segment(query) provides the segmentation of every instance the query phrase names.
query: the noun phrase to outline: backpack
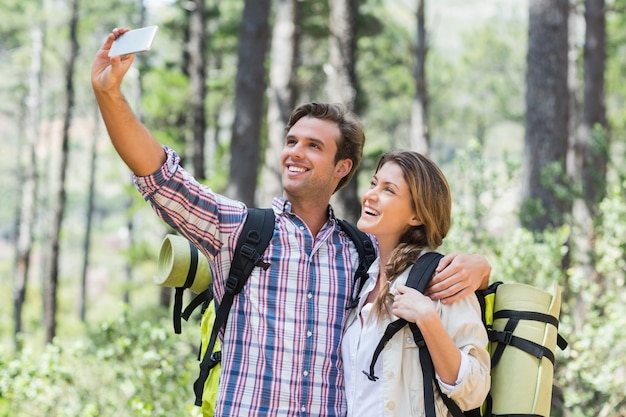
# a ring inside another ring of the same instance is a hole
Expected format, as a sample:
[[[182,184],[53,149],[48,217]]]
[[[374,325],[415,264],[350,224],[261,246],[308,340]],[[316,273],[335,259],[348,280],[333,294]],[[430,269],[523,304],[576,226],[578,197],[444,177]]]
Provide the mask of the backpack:
[[[374,366],[386,343],[401,329],[408,324],[419,349],[419,356],[424,378],[424,401],[427,417],[435,417],[434,389],[437,389],[442,399],[454,417],[549,417],[550,413],[553,372],[555,361],[554,349],[557,345],[562,350],[567,347],[567,341],[558,333],[559,313],[561,300],[559,287],[555,286],[554,295],[532,286],[523,284],[495,282],[486,288],[475,292],[481,307],[481,314],[489,339],[487,349],[491,357],[491,388],[483,405],[475,410],[462,411],[457,404],[443,393],[436,379],[433,364],[425,342],[417,325],[401,319],[396,320],[389,324],[375,351],[368,371],[363,371],[371,381],[375,381]],[[443,255],[435,252],[429,252],[419,257],[411,269],[406,285],[423,293]]]
[[[262,255],[273,235],[275,217],[272,209],[248,208],[248,214],[234,252],[225,292],[221,303],[216,308],[211,285],[203,292],[194,298],[183,311],[181,301],[175,301],[181,299],[184,288],[177,288],[174,306],[174,327],[176,332],[180,334],[180,318],[188,320],[194,310],[202,305],[201,334],[202,340],[198,357],[200,364],[199,376],[194,383],[195,405],[201,407],[203,416],[213,416],[219,382],[221,350],[218,334],[225,326],[235,296],[241,291],[254,267],[258,266],[267,269],[270,265],[262,262]],[[360,231],[352,224],[344,220],[338,220],[340,227],[354,243],[359,255],[359,264],[355,274],[352,295],[348,309],[357,305],[360,289],[367,279],[369,266],[373,263],[377,256],[375,247],[368,235]]]

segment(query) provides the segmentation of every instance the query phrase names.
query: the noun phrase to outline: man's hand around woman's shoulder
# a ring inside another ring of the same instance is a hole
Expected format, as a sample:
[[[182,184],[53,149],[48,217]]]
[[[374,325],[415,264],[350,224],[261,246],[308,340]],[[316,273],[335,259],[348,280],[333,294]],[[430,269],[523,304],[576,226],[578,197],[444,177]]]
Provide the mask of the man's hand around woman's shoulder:
[[[491,267],[487,261],[482,255],[474,254],[470,255],[453,252],[447,255],[441,259],[437,268],[435,275],[429,284],[425,294],[434,300],[440,300],[445,304],[449,304],[459,300],[472,293],[480,288],[485,288],[488,286]]]

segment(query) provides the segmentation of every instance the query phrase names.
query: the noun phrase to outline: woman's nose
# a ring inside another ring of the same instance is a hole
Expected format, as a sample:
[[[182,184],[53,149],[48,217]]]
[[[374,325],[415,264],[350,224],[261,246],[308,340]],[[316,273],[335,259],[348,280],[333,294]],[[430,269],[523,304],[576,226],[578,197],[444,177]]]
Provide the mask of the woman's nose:
[[[364,194],[364,200],[373,200],[377,198],[377,194],[376,189],[375,187],[370,187],[372,188],[367,189]]]

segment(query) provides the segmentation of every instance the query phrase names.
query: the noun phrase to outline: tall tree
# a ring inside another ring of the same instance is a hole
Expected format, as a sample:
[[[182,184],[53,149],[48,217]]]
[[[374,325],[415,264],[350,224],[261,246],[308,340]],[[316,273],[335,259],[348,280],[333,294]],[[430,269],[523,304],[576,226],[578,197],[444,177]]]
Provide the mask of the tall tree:
[[[356,108],[357,83],[355,67],[356,63],[356,49],[357,43],[356,22],[359,6],[359,0],[335,0],[330,3],[330,16],[329,63],[327,73],[327,94],[329,101],[342,103],[349,109],[359,113],[359,109]],[[349,183],[333,197],[333,206],[337,215],[353,222],[357,220],[360,213],[360,201],[358,197],[358,183],[356,174]]]
[[[13,296],[14,318],[14,343],[17,351],[21,348],[19,335],[22,331],[22,311],[25,300],[29,273],[33,240],[33,230],[36,214],[37,178],[37,171],[36,148],[38,143],[41,107],[42,73],[42,67],[44,48],[44,22],[42,18],[31,30],[31,63],[28,78],[28,96],[26,102],[26,121],[24,129],[24,135],[26,139],[20,148],[21,152],[20,164],[22,176],[20,180],[20,207],[18,215],[18,224],[16,236],[15,266],[13,280],[14,285]]]
[[[190,80],[189,124],[191,128],[187,141],[186,152],[191,163],[191,170],[194,176],[200,180],[205,179],[205,160],[204,155],[206,127],[206,115],[205,100],[207,91],[206,82],[206,74],[207,60],[206,47],[207,37],[205,0],[195,0],[187,3],[189,11],[189,20],[187,41],[185,51],[185,67]]]
[[[571,204],[568,183],[566,176],[566,160],[568,145],[568,111],[569,105],[568,82],[568,34],[569,4],[568,0],[529,0],[529,14],[527,70],[525,153],[524,157],[525,173],[523,192],[522,224],[532,230],[542,230],[549,226],[557,226],[563,224],[563,216],[570,211]]]
[[[268,110],[267,114],[268,134],[268,142],[266,147],[262,175],[263,180],[257,200],[257,205],[268,204],[272,197],[282,195],[281,175],[278,163],[285,135],[284,129],[290,114],[295,106],[295,99],[297,95],[296,59],[300,41],[300,24],[302,4],[300,0],[278,0],[276,7],[275,20],[272,37],[270,57],[271,61],[268,94]]]
[[[85,234],[83,242],[83,258],[81,278],[81,290],[79,304],[79,317],[82,322],[86,322],[87,300],[87,290],[88,282],[87,278],[90,264],[90,256],[92,229],[92,225],[94,206],[97,152],[98,138],[100,134],[99,126],[100,116],[99,110],[95,106],[94,127],[89,153],[90,157],[87,193],[87,204],[85,216]]]
[[[585,38],[583,62],[583,88],[582,121],[573,150],[574,157],[571,171],[574,181],[580,185],[582,191],[574,201],[572,211],[574,223],[572,241],[573,251],[576,255],[574,266],[579,270],[581,276],[586,276],[597,282],[600,278],[595,263],[594,254],[596,250],[597,220],[600,214],[599,205],[606,192],[606,177],[608,160],[609,128],[606,115],[605,95],[606,42],[605,0],[585,0]],[[584,324],[588,303],[582,295],[575,295],[576,301],[573,309],[574,325],[581,329]]]
[[[240,30],[238,49],[238,68],[236,78],[236,87],[234,103],[235,107],[235,116],[232,128],[231,146],[230,180],[226,193],[229,197],[242,201],[248,205],[253,205],[260,159],[261,143],[261,123],[263,115],[266,80],[265,60],[269,41],[269,17],[272,0],[245,0]]]
[[[583,67],[584,73],[584,90],[582,120],[582,130],[578,149],[581,154],[579,160],[582,177],[583,193],[584,200],[592,217],[598,213],[598,204],[606,194],[606,178],[608,159],[609,137],[609,128],[607,120],[605,100],[606,41],[606,21],[605,0],[585,0],[585,37]]]
[[[78,54],[78,41],[77,32],[79,12],[78,5],[78,0],[72,0],[70,8],[71,12],[69,24],[69,45],[65,73],[65,100],[63,106],[63,117],[59,174],[56,193],[56,201],[54,202],[52,230],[50,242],[50,264],[44,290],[44,315],[46,342],[51,344],[56,334],[57,290],[59,274],[61,232],[66,205],[66,181],[69,151],[69,138],[74,106],[74,76],[76,59]]]
[[[428,50],[425,17],[425,0],[417,0],[416,21],[417,25],[415,49],[415,60],[414,77],[416,90],[413,100],[411,112],[410,144],[412,149],[424,154],[429,154],[430,140],[428,124],[428,93],[426,79],[426,59]]]

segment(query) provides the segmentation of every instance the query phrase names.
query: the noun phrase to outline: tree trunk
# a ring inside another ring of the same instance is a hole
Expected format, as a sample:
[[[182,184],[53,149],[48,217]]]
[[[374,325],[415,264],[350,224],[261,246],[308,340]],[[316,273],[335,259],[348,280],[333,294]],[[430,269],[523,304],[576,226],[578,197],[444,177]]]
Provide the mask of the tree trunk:
[[[580,149],[582,166],[580,171],[582,175],[583,196],[591,216],[595,217],[598,213],[598,205],[606,195],[606,178],[610,140],[606,113],[605,98],[606,39],[605,6],[605,0],[585,0],[585,17],[586,27],[583,64],[584,70],[584,91],[582,131],[580,137]]]
[[[581,185],[582,193],[574,201],[572,212],[574,220],[572,244],[576,257],[574,265],[581,276],[586,276],[597,283],[601,278],[597,271],[593,254],[596,250],[596,225],[594,220],[600,215],[599,204],[606,193],[606,177],[609,141],[608,134],[609,128],[606,115],[604,83],[605,84],[606,49],[605,0],[585,0],[585,15],[586,27],[583,64],[584,75],[582,123],[574,150],[574,165],[572,171],[573,179]],[[588,304],[580,294],[572,294],[576,299],[572,312],[574,327],[580,329],[584,325]]]
[[[357,83],[355,70],[356,56],[356,45],[357,41],[355,21],[358,13],[359,0],[335,0],[330,3],[330,29],[329,52],[329,68],[327,72],[327,94],[330,102],[337,102],[342,103],[348,108],[358,114],[356,102]],[[341,190],[333,196],[332,202],[336,215],[354,223],[358,219],[360,212],[360,200],[358,196],[358,175],[355,175],[352,180]]]
[[[238,55],[238,68],[236,78],[235,107],[235,116],[232,129],[231,147],[230,180],[226,193],[230,197],[241,201],[250,206],[254,204],[254,200],[260,157],[260,149],[261,121],[263,116],[266,75],[265,61],[269,38],[269,15],[271,7],[271,0],[246,0],[239,34]]]
[[[28,277],[30,270],[30,258],[33,240],[33,230],[36,214],[37,178],[37,168],[36,148],[38,143],[40,122],[42,66],[44,47],[44,27],[42,23],[35,26],[31,31],[32,44],[31,61],[28,84],[29,88],[26,106],[27,110],[26,121],[23,131],[26,139],[24,144],[20,147],[20,172],[22,177],[19,181],[20,198],[17,231],[15,239],[16,245],[14,274],[13,278],[14,288],[13,295],[14,317],[14,343],[17,352],[22,348],[19,335],[23,331],[22,311],[26,296]]]
[[[410,140],[411,148],[425,155],[429,155],[430,145],[430,141],[428,125],[428,96],[426,78],[426,59],[428,50],[427,45],[425,19],[425,0],[418,0],[416,17],[417,27],[417,35],[415,53],[415,65],[414,76],[416,92],[413,101],[411,117]]]
[[[57,289],[59,274],[60,252],[60,238],[65,209],[66,191],[66,180],[69,150],[69,132],[74,104],[74,69],[78,51],[77,29],[78,21],[78,0],[71,0],[71,15],[69,25],[69,49],[67,57],[67,65],[65,75],[65,96],[63,125],[58,184],[57,183],[56,201],[54,202],[52,232],[50,242],[51,246],[50,255],[50,268],[46,288],[44,288],[44,317],[46,333],[46,342],[51,344],[56,334]]]
[[[97,153],[97,148],[99,133],[100,119],[97,107],[94,119],[94,129],[90,152],[90,161],[88,183],[88,190],[86,216],[85,234],[83,244],[83,261],[81,279],[81,291],[79,303],[79,317],[82,322],[86,321],[87,292],[88,280],[87,279],[90,261],[90,254],[92,226],[95,192],[95,180]]]
[[[204,156],[206,127],[205,101],[207,89],[206,84],[206,69],[207,65],[206,42],[207,35],[206,24],[206,11],[205,0],[195,0],[191,2],[194,6],[190,12],[189,20],[188,39],[186,47],[188,55],[188,71],[190,82],[190,97],[189,114],[190,136],[187,141],[186,152],[191,163],[192,174],[200,181],[206,179],[205,168],[205,160]]]
[[[268,141],[265,153],[260,190],[257,200],[257,206],[266,206],[270,204],[273,197],[282,195],[282,182],[279,164],[280,154],[283,147],[285,135],[285,127],[292,110],[295,106],[295,97],[297,97],[296,58],[300,42],[300,36],[301,2],[297,0],[278,0],[271,46],[271,65],[269,81],[267,122],[268,126]]]
[[[521,212],[522,224],[532,230],[542,230],[549,226],[560,226],[563,222],[563,216],[570,211],[571,205],[566,174],[566,160],[568,144],[568,110],[569,106],[568,81],[568,28],[569,2],[565,0],[531,0],[529,4],[529,37],[527,63],[525,158],[524,206]]]

